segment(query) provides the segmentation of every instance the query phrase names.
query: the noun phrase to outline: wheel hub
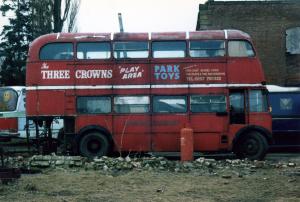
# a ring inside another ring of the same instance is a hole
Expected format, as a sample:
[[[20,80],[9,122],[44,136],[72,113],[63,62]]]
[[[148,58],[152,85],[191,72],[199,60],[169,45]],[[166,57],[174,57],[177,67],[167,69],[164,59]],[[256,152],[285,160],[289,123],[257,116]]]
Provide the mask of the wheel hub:
[[[257,142],[255,140],[251,139],[249,139],[246,143],[245,148],[245,152],[248,154],[255,154],[258,150]]]
[[[93,153],[97,153],[100,149],[101,147],[101,143],[99,141],[95,140],[91,140],[88,144],[87,146],[89,147],[87,147],[89,151]]]

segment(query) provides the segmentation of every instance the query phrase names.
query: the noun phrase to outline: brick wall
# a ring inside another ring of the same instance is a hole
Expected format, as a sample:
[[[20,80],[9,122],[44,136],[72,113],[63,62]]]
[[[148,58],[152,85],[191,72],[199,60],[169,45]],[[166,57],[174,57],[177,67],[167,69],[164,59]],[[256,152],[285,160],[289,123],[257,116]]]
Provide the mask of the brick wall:
[[[270,84],[285,85],[300,85],[300,55],[291,55],[286,53],[286,41],[285,37],[286,33],[286,29],[293,27],[300,27],[300,1],[295,0],[283,1],[225,1],[227,2],[219,1],[214,2],[210,0],[204,4],[200,4],[197,25],[197,30],[210,29],[238,29],[246,32],[250,34],[253,40],[259,56],[262,62],[268,83]]]

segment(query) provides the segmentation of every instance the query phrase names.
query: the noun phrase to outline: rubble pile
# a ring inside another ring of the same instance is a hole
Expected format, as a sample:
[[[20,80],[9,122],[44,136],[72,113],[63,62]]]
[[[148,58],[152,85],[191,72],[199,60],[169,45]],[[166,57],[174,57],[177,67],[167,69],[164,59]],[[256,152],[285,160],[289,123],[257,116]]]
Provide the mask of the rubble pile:
[[[176,160],[169,160],[163,157],[148,157],[132,158],[128,156],[126,157],[106,157],[106,156],[90,160],[84,157],[76,156],[58,156],[54,155],[37,155],[27,158],[21,156],[15,157],[9,157],[7,161],[10,166],[29,169],[34,168],[42,169],[53,168],[75,168],[89,170],[97,170],[107,172],[114,172],[135,170],[139,170],[181,172],[196,172],[199,174],[207,174],[214,175],[221,174],[225,178],[229,176],[225,173],[234,173],[239,177],[256,172],[257,169],[278,168],[294,168],[298,169],[297,164],[292,162],[278,163],[273,163],[269,161],[250,161],[246,159],[242,160],[238,159],[230,159],[218,160],[201,157],[191,162],[183,162]]]
[[[85,163],[87,160],[86,158],[79,156],[57,156],[55,154],[51,155],[35,155],[31,157],[27,158],[21,157],[23,156],[13,157],[9,157],[7,160],[6,164],[11,167],[26,168],[45,168],[66,167],[82,167]]]

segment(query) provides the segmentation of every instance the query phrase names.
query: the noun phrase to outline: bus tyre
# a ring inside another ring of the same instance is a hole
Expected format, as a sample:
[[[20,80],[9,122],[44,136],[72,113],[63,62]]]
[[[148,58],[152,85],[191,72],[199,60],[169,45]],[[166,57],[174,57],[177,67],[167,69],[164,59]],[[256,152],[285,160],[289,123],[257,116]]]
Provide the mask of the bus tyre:
[[[79,148],[81,155],[91,158],[98,156],[98,157],[107,155],[109,150],[109,142],[105,135],[102,134],[98,132],[91,132],[82,137],[82,138],[79,144]]]
[[[258,132],[254,131],[253,131],[240,138],[242,139],[240,139],[237,143],[237,149],[236,153],[239,158],[247,158],[251,160],[262,160],[265,156],[267,152],[268,148],[268,144],[266,138]]]

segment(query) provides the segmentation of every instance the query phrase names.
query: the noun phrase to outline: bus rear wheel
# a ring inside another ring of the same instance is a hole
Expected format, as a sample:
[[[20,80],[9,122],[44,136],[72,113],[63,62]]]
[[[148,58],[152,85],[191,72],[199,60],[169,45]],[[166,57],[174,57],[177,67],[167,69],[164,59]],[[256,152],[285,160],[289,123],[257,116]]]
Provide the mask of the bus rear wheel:
[[[109,142],[106,136],[101,133],[97,132],[91,132],[82,137],[79,144],[79,148],[81,155],[91,158],[95,157],[99,157],[107,155],[110,147]]]
[[[258,132],[254,131],[253,131],[240,138],[242,139],[240,139],[237,143],[237,149],[236,153],[239,158],[247,158],[251,160],[262,160],[265,156],[267,152],[268,148],[268,144],[266,139],[263,135]]]

